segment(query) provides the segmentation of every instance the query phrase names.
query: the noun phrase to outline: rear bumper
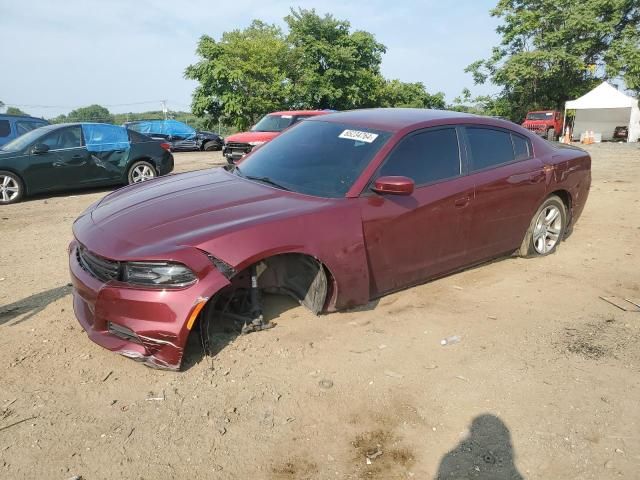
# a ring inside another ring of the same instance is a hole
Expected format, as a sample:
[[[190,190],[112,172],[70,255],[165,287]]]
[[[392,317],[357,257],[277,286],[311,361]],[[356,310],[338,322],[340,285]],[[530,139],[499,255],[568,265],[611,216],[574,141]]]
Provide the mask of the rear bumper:
[[[125,287],[111,282],[105,283],[93,276],[80,265],[77,255],[78,242],[74,241],[69,246],[69,261],[70,273],[73,286],[73,304],[76,317],[92,341],[103,347],[152,367],[179,371],[188,335],[187,320],[198,302],[208,298],[228,284],[228,280],[214,268],[205,277],[186,289],[178,290],[156,290]]]
[[[174,168],[174,158],[171,152],[167,152],[163,156],[161,164],[159,166],[159,175],[166,175],[172,172]]]

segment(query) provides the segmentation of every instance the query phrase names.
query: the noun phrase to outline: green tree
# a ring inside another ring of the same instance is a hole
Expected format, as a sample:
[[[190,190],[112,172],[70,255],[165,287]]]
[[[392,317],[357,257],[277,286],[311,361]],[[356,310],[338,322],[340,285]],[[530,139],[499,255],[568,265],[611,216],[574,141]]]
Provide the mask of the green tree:
[[[5,113],[9,115],[16,115],[29,116],[29,114],[16,107],[8,107]]]
[[[563,0],[500,0],[490,14],[503,20],[497,31],[502,37],[500,45],[494,48],[489,58],[472,63],[465,71],[472,73],[475,82],[480,85],[488,80],[502,87],[500,101],[506,105],[513,120],[520,120],[529,109],[546,108],[561,108],[566,100],[582,95],[602,80],[623,78],[628,88],[640,90],[640,63],[639,42],[640,5],[637,0],[585,0],[568,2]]]
[[[352,31],[349,22],[337,19],[330,15],[319,16],[314,10],[293,9],[285,19],[288,29],[286,36],[278,27],[255,20],[247,29],[224,33],[219,42],[205,35],[200,38],[197,49],[200,60],[185,70],[185,77],[198,81],[192,100],[192,112],[206,119],[205,124],[212,125],[219,119],[243,130],[269,111],[291,109],[348,109],[379,106],[408,106],[444,108],[444,100],[441,92],[430,96],[421,83],[386,82],[380,72],[380,65],[385,48],[372,34],[362,31]]]
[[[423,83],[419,82],[411,83],[405,82],[395,79],[393,80],[387,80],[383,85],[380,97],[379,106],[386,107],[400,107],[423,108],[442,109],[446,108],[444,97],[444,93],[440,92],[432,95],[428,93]]]
[[[96,104],[94,104],[89,106],[80,108],[73,110],[66,116],[62,115],[55,119],[62,119],[62,121],[73,122],[89,122],[110,123],[114,123],[114,118],[107,108]]]
[[[313,10],[294,9],[285,19],[289,29],[287,40],[290,50],[290,61],[288,65],[288,77],[290,81],[292,107],[305,108],[335,109],[339,110],[375,106],[378,93],[384,82],[380,72],[382,57],[386,50],[385,46],[375,40],[373,35],[364,31],[350,31],[350,22],[343,20],[338,20],[328,13],[322,17]]]
[[[225,32],[219,42],[206,35],[202,36],[198,44],[197,53],[201,58],[199,62],[188,67],[184,73],[187,78],[196,80],[200,83],[193,94],[192,109],[194,114],[215,119],[220,117],[232,119],[234,124],[241,129],[245,129],[266,112],[278,109],[287,104],[287,80],[286,67],[289,53],[285,38],[279,28],[255,20],[247,29]]]

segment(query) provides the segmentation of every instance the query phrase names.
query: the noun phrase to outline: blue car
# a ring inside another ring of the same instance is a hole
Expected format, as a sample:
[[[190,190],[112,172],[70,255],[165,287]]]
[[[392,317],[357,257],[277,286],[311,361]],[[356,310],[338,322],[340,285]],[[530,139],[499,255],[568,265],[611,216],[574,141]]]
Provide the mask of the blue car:
[[[0,147],[3,145],[27,132],[43,126],[49,125],[48,121],[38,118],[21,115],[12,115],[0,114]]]
[[[187,124],[172,119],[164,120],[159,120],[143,120],[127,122],[122,125],[129,129],[163,141],[169,142],[172,150],[176,151],[180,150],[187,151],[203,151],[222,150],[224,139],[218,135],[212,132],[197,130]]]

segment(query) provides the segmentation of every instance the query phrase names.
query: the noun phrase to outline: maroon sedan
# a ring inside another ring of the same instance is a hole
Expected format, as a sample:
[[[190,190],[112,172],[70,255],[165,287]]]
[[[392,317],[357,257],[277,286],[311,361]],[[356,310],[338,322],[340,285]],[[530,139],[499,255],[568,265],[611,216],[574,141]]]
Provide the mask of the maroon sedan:
[[[73,224],[75,239],[69,247],[75,313],[92,340],[111,350],[158,368],[179,369],[189,332],[225,317],[235,319],[246,333],[272,326],[261,314],[261,291],[289,294],[315,313],[354,307],[372,299],[487,260],[516,252],[526,257],[552,254],[584,209],[591,181],[589,154],[577,148],[553,145],[511,122],[445,111],[402,109],[376,109],[329,114],[302,122],[245,158],[239,165],[169,176],[120,189],[88,208]]]

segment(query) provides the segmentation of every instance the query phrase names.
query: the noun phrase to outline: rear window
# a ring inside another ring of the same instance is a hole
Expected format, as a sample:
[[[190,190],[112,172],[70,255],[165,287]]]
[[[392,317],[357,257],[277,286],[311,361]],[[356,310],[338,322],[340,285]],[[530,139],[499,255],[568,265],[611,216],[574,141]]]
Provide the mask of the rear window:
[[[21,135],[28,132],[40,127],[48,125],[43,122],[25,121],[16,121],[16,129],[17,135]]]
[[[128,130],[129,137],[131,141],[131,142],[136,143],[148,142],[153,140],[153,139],[145,135],[140,133],[133,130]]]
[[[514,149],[510,134],[505,131],[493,129],[477,127],[467,127],[466,131],[471,155],[472,170],[480,170],[511,162],[515,160]]]
[[[7,137],[9,136],[11,132],[10,125],[8,120],[0,120],[0,138],[3,137]]]
[[[512,134],[512,138],[514,151],[516,160],[521,160],[526,159],[532,156],[531,147],[530,142],[525,138],[515,134]]]

